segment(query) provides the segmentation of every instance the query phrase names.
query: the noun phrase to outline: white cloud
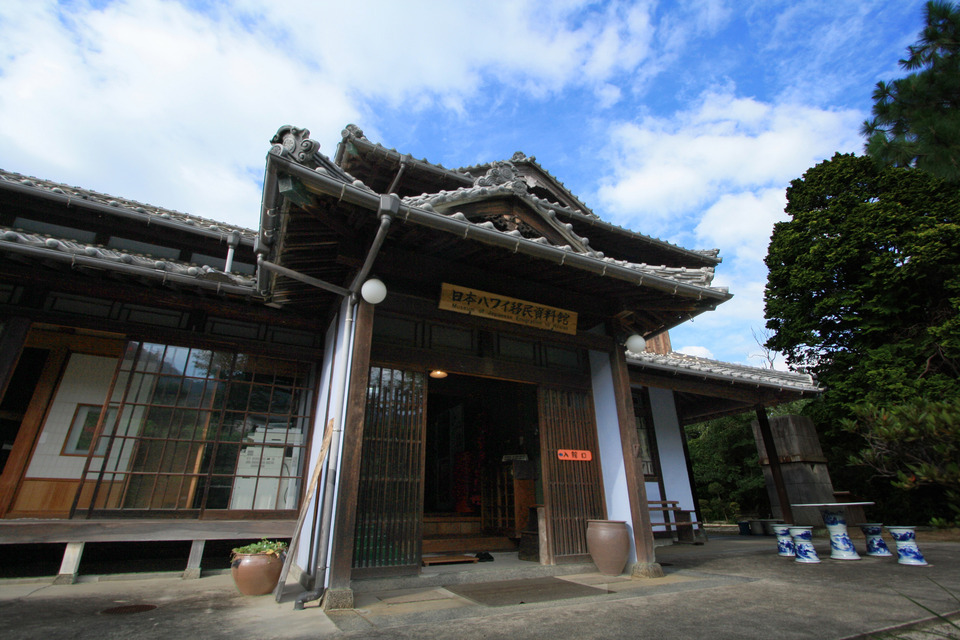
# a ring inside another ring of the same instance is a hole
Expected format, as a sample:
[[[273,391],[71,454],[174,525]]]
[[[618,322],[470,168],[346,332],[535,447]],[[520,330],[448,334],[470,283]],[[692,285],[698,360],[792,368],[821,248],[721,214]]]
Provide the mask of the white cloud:
[[[2,29],[0,40],[8,36],[0,82],[0,111],[5,122],[18,124],[0,131],[0,157],[17,159],[12,169],[248,226],[257,226],[258,182],[270,136],[281,123],[311,121],[333,134],[359,113],[342,90],[312,74],[310,70],[253,39],[236,24],[221,26],[176,4],[147,1],[64,17],[51,4],[28,12],[24,30]],[[311,105],[325,105],[319,112]]]
[[[783,211],[786,201],[784,188],[769,188],[757,190],[723,194],[705,211],[694,231],[700,246],[723,247],[726,259],[755,261],[762,260],[766,254],[774,224],[788,217]]]
[[[715,359],[712,352],[708,348],[701,346],[685,346],[675,350],[677,352],[692,356],[710,359]]]
[[[597,195],[600,203],[623,224],[638,220],[661,230],[674,225],[677,215],[695,216],[698,209],[710,206],[725,195],[755,191],[759,189],[784,188],[813,164],[839,150],[852,150],[862,145],[856,131],[863,114],[848,110],[832,110],[792,104],[772,104],[737,96],[731,91],[707,91],[691,109],[677,113],[670,118],[647,116],[636,122],[620,122],[612,124],[610,136],[614,149],[610,178],[602,182]]]
[[[360,121],[371,136],[377,134],[376,104],[386,102],[416,109],[438,104],[465,113],[465,105],[487,82],[535,96],[574,86],[590,89],[610,105],[620,99],[620,89],[608,81],[616,74],[631,70],[648,55],[651,32],[648,3],[611,4],[597,11],[589,2],[544,3],[521,1],[496,6],[474,3],[404,2],[317,3],[305,1],[263,4],[245,0],[212,4],[200,10],[181,3],[156,0],[122,0],[95,6],[81,2],[63,5],[52,0],[8,0],[0,5],[0,119],[0,154],[6,168],[235,223],[256,227],[260,177],[270,135],[284,123],[310,126],[326,154],[334,154],[338,131],[348,122]]]

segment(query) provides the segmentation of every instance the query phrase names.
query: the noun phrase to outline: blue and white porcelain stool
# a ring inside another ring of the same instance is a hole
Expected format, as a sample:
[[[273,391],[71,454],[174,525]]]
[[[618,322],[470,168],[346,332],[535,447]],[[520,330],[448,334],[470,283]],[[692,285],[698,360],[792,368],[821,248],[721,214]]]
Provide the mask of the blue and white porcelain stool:
[[[860,558],[849,536],[846,524],[844,509],[821,508],[821,515],[829,533],[831,548],[831,559],[846,560],[859,560]]]
[[[915,526],[887,526],[888,531],[894,539],[898,555],[898,564],[924,566],[928,564],[918,547],[916,543],[915,530]]]
[[[819,557],[812,543],[812,526],[790,526],[789,529],[795,548],[795,562],[804,563],[820,563]]]
[[[795,557],[795,549],[792,537],[790,534],[790,525],[780,523],[770,524],[772,530],[776,536],[777,540],[778,555],[782,557]]]
[[[859,526],[865,537],[866,541],[866,555],[869,557],[892,557],[892,554],[882,537],[882,523],[862,523]]]

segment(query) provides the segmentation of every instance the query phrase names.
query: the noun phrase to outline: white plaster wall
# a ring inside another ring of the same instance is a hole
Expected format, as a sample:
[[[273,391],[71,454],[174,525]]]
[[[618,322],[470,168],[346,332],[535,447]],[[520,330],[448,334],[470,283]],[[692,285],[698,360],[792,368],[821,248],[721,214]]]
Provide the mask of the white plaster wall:
[[[309,480],[315,472],[317,461],[327,423],[331,417],[329,409],[334,357],[336,351],[337,327],[341,316],[337,316],[332,320],[325,337],[324,354],[318,387],[319,391],[314,416],[314,422],[310,429],[311,434],[310,457],[306,466],[307,488],[309,488]],[[308,501],[309,507],[304,520],[306,524],[297,550],[296,563],[301,569],[308,568],[313,571],[311,564],[318,543],[315,532],[319,529],[319,514],[316,506],[322,506],[322,499],[319,503],[312,495],[303,497]],[[316,490],[322,498],[326,479],[325,471],[319,480]],[[329,451],[327,455],[337,454]]]
[[[695,508],[683,447],[682,435],[678,420],[672,391],[654,388],[649,388],[649,393],[665,494],[660,500],[676,500],[680,509],[691,510]],[[648,494],[648,500],[656,500]]]
[[[35,478],[80,479],[86,459],[86,455],[61,455],[62,450],[78,405],[102,405],[106,398],[117,364],[116,358],[74,353],[69,356],[68,362],[38,439],[37,445],[27,470],[26,477]],[[94,458],[92,465],[98,466],[102,458]]]
[[[617,412],[613,378],[609,354],[592,350],[589,354],[591,370],[593,395],[599,443],[601,468],[605,494],[608,519],[625,521],[630,531],[630,550],[629,563],[636,562],[636,555],[626,473]]]

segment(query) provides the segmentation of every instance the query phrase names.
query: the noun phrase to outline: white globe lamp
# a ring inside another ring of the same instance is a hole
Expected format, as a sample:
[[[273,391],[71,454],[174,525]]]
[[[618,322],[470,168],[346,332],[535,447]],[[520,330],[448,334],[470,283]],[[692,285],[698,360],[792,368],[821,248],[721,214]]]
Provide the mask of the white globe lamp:
[[[360,293],[363,299],[367,302],[373,305],[378,304],[384,300],[387,294],[387,289],[384,283],[380,280],[376,278],[371,278],[363,283]]]
[[[625,345],[630,352],[637,353],[643,353],[646,348],[646,343],[644,338],[638,334],[632,334],[626,339]]]

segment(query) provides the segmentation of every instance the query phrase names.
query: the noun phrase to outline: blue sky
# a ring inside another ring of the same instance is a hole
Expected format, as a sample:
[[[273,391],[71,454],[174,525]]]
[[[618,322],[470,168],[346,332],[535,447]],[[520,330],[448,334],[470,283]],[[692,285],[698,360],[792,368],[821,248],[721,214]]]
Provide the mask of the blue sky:
[[[256,228],[264,160],[271,135],[284,123],[308,128],[326,154],[333,155],[343,126],[354,122],[374,141],[452,168],[507,158],[519,149],[532,156],[605,220],[693,249],[720,248],[723,259],[714,282],[736,294],[731,301],[670,333],[676,350],[732,362],[762,364],[754,334],[763,330],[764,257],[773,223],[784,218],[785,188],[809,167],[837,152],[862,152],[859,124],[869,116],[874,83],[902,75],[897,63],[921,30],[923,0],[674,0],[622,2],[539,1],[292,1],[214,0],[183,2],[154,0],[86,1],[3,0],[0,4],[0,168]]]

